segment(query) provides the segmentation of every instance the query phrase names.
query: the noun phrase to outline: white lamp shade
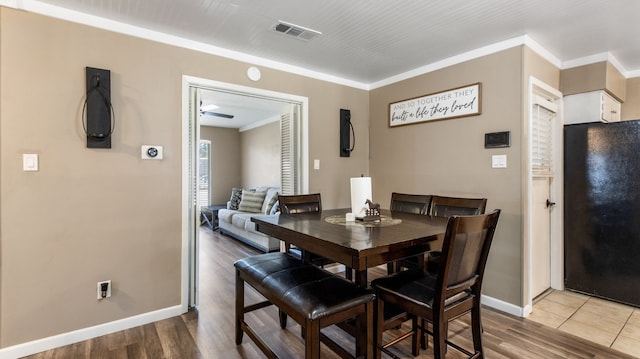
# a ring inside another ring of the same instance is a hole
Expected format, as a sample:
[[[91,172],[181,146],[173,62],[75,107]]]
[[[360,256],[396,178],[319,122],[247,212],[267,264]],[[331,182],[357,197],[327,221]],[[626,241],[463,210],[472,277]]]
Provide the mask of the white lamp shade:
[[[367,199],[372,200],[372,196],[371,177],[357,177],[355,178],[351,178],[351,206],[352,212],[356,218],[362,218],[366,215],[365,211],[369,208],[366,202]]]

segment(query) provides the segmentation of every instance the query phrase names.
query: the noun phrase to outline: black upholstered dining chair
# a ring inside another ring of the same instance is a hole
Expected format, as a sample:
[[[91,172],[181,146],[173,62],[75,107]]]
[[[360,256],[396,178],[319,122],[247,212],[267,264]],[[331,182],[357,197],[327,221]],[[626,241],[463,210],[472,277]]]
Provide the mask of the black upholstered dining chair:
[[[439,196],[433,195],[426,214],[435,217],[447,218],[454,215],[476,215],[485,213],[487,200],[486,198],[473,198],[455,197]],[[437,270],[440,253],[439,249],[442,245],[442,239],[431,243],[430,248],[433,249],[426,254],[426,270],[434,274]],[[394,272],[404,268],[413,268],[419,266],[415,257],[410,257],[396,262],[392,267],[388,264],[388,272]]]
[[[454,216],[449,218],[442,248],[442,255],[436,275],[417,269],[411,269],[395,273],[386,277],[375,279],[371,284],[376,294],[376,332],[375,337],[376,357],[380,358],[382,351],[389,352],[388,347],[400,341],[395,339],[386,344],[382,343],[383,333],[387,328],[384,313],[387,306],[395,307],[409,314],[412,319],[412,330],[399,338],[412,337],[412,355],[419,355],[420,347],[419,343],[425,332],[432,334],[434,341],[434,358],[444,358],[447,344],[471,357],[483,358],[482,332],[480,298],[485,267],[500,213],[499,208],[486,215],[464,216]],[[448,321],[471,313],[471,326],[473,342],[473,352],[449,341],[447,337]],[[431,322],[433,330],[429,332],[424,321]]]
[[[278,197],[280,212],[284,214],[293,214],[321,212],[322,210],[321,193],[312,193],[314,194],[290,195],[279,195]],[[305,254],[300,249],[285,242],[285,252],[290,253],[295,256],[301,258],[306,255],[307,256],[306,260],[315,265],[322,267],[326,265],[334,263],[334,262],[328,259],[310,252]],[[346,276],[349,280],[352,278],[351,271],[347,268],[346,272]]]
[[[390,209],[393,212],[398,212],[418,214],[426,215],[429,209],[432,195],[411,194],[392,192],[391,196]],[[417,265],[416,261],[417,261],[416,257],[412,257],[408,259],[391,262],[387,263],[387,272],[390,274],[405,266],[413,266]]]
[[[427,214],[432,196],[428,195],[411,194],[392,192],[391,196],[390,209],[391,211],[395,211],[407,213],[422,214]]]
[[[469,198],[459,197],[433,196],[429,209],[428,215],[438,217],[447,218],[454,215],[477,215],[485,213],[487,200],[486,198]],[[442,245],[442,241],[436,241],[429,247],[433,249],[428,252],[426,260],[426,269],[434,274],[438,267],[440,254],[440,249]]]
[[[308,213],[315,212],[321,212],[322,208],[321,197],[320,193],[313,193],[315,194],[293,195],[279,195],[278,197],[280,212],[286,214]]]
[[[455,215],[473,215],[484,214],[486,208],[487,198],[471,198],[457,197],[433,196],[431,202],[428,214],[432,216],[441,217],[449,217]]]

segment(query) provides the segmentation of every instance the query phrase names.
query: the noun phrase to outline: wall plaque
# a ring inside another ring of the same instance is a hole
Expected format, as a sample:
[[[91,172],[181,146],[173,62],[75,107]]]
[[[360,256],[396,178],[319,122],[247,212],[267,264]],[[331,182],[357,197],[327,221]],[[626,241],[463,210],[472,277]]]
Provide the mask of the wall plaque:
[[[401,101],[389,104],[389,126],[392,127],[429,121],[456,118],[477,115],[481,114],[481,83],[476,83],[471,85]]]

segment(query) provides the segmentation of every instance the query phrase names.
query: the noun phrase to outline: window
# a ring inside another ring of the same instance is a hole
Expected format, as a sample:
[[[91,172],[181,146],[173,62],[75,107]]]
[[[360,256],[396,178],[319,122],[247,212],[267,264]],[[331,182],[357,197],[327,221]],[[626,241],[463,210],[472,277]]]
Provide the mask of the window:
[[[210,182],[211,174],[211,142],[207,140],[201,140],[199,144],[199,164],[198,195],[199,207],[210,205],[211,181]]]
[[[531,162],[533,175],[544,176],[553,176],[552,151],[552,121],[556,118],[557,105],[543,97],[536,94],[534,97],[532,112],[532,155]]]

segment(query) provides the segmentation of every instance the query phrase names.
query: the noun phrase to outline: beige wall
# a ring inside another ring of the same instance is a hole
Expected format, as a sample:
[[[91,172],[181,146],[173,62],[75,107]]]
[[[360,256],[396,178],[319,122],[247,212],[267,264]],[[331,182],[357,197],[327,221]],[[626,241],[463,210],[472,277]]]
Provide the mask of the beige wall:
[[[624,76],[618,71],[616,67],[611,64],[612,63],[607,62],[606,72],[607,72],[606,84],[605,88],[609,90],[611,94],[619,100],[619,101],[624,102],[627,100],[626,87],[626,80]]]
[[[0,241],[0,284],[0,347],[5,347],[178,305],[181,301],[181,210],[182,76],[187,75],[309,97],[309,157],[322,160],[322,167],[310,176],[310,191],[322,192],[325,208],[348,207],[348,184],[350,175],[368,172],[368,92],[263,67],[261,82],[253,83],[244,76],[248,64],[11,9],[0,7]],[[86,66],[111,69],[112,99],[117,121],[111,150],[86,149],[80,121],[84,91],[84,70]],[[340,159],[338,154],[339,108],[351,108],[359,146],[349,160]],[[141,144],[163,144],[165,160],[145,162],[139,158]],[[100,303],[96,299],[96,281],[113,280],[113,297]],[[22,153],[39,153],[40,172],[22,172]]]
[[[262,186],[267,186],[280,187],[280,122],[277,121],[246,131],[241,132],[241,155],[242,177],[242,188],[252,188]]]
[[[240,132],[236,129],[206,126],[200,126],[200,138],[211,141],[211,204],[225,204],[230,198],[231,188],[238,187],[241,182],[241,159]]]
[[[388,207],[391,191],[401,192],[461,196],[475,196],[488,198],[487,211],[501,207],[502,213],[487,269],[484,293],[510,303],[519,304],[521,300],[521,213],[522,209],[521,194],[520,140],[521,128],[522,49],[513,48],[371,91],[371,172],[374,199]],[[388,124],[388,107],[389,103],[475,83],[482,82],[482,114],[478,116],[428,122],[390,128]],[[511,147],[502,149],[484,149],[484,133],[497,131],[511,131]],[[505,169],[491,169],[491,157],[495,154],[507,154],[509,166]]]
[[[532,76],[553,88],[559,91],[561,78],[560,77],[561,71],[555,66],[527,47],[524,47],[523,78],[524,79],[523,84],[523,102],[528,95],[529,77]],[[527,113],[529,112],[528,106],[523,106],[523,110]]]
[[[251,188],[262,186],[280,186],[280,129],[279,122],[275,121],[253,129],[241,132],[236,129],[206,126],[201,126],[200,138],[210,140],[212,144],[211,183],[211,204],[225,204],[229,200],[232,187]]]
[[[600,90],[606,90],[617,99],[622,102],[626,101],[626,81],[623,75],[609,62],[603,61],[604,62],[595,63],[562,70],[561,75],[561,89],[564,96],[569,95]]]
[[[626,80],[626,87],[627,99],[622,105],[621,113],[623,120],[627,120],[640,119],[640,77],[637,77]]]
[[[248,64],[23,12],[0,7],[0,347],[5,347],[177,305],[181,302],[181,88],[182,74],[309,97],[309,162],[320,160],[320,170],[310,169],[309,192],[322,192],[324,208],[349,207],[349,177],[372,175],[374,200],[388,207],[391,191],[488,197],[487,209],[503,209],[486,275],[484,293],[508,303],[522,305],[522,145],[527,79],[531,74],[552,86],[559,86],[559,71],[523,46],[466,62],[368,92],[266,68],[259,83],[250,82],[244,74]],[[388,128],[388,103],[475,83],[482,82],[482,115]],[[86,149],[80,122],[84,89],[84,66],[111,69],[112,97],[117,122],[111,150]],[[240,162],[240,133],[203,130],[203,137],[212,138],[214,160],[232,168],[226,161]],[[357,145],[350,158],[339,158],[339,108],[351,109]],[[624,119],[640,117],[640,79],[630,79],[626,85],[627,100],[623,106]],[[511,148],[484,149],[484,132],[511,131]],[[225,190],[213,193],[214,202],[228,200],[230,188],[243,181],[240,167],[216,186]],[[164,145],[164,161],[144,161],[139,158],[141,144]],[[95,300],[97,280],[113,279],[113,298],[102,302]],[[40,172],[30,173],[21,171],[22,153],[40,154]],[[507,169],[491,169],[491,155],[507,154]]]
[[[566,69],[561,72],[561,90],[564,96],[580,93],[606,89],[607,62],[600,62]]]

